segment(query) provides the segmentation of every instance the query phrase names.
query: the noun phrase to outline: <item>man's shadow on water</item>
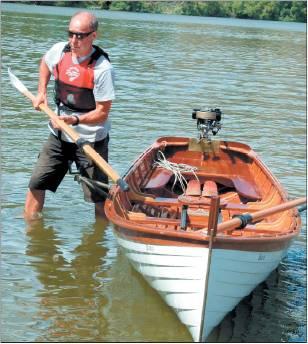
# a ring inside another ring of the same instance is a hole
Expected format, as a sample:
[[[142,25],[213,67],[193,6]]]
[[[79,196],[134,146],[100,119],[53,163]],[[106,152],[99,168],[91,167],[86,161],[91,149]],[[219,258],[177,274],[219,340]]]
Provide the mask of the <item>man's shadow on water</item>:
[[[104,238],[104,234],[109,221],[98,218],[94,224],[84,232],[80,244],[72,252],[73,259],[69,261],[63,257],[61,250],[64,244],[62,240],[58,238],[56,232],[52,226],[45,227],[44,219],[37,220],[27,228],[28,242],[26,253],[31,258],[30,263],[37,273],[37,278],[41,285],[37,287],[36,295],[39,299],[40,306],[33,327],[43,327],[39,333],[45,333],[36,339],[40,341],[81,341],[93,341],[99,338],[107,325],[102,316],[102,309],[107,302],[98,291],[102,284],[102,278],[97,278],[96,275],[102,275],[103,260],[108,250],[102,242]]]

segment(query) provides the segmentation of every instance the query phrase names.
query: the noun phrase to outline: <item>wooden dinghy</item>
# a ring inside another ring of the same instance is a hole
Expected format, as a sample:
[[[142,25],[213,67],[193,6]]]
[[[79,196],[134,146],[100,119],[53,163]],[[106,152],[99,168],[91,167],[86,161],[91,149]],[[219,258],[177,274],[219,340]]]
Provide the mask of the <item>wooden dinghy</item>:
[[[208,137],[210,130],[215,134],[220,123],[219,110],[207,112],[197,111],[198,128],[202,131],[199,140],[182,137],[161,137],[138,158],[129,169],[124,178],[130,188],[129,192],[122,191],[119,186],[113,186],[105,206],[106,215],[115,225],[115,232],[119,244],[134,267],[162,297],[175,312],[182,323],[186,325],[194,341],[204,341],[214,327],[218,325],[228,313],[278,266],[293,238],[300,232],[300,218],[295,204],[282,211],[274,211],[287,202],[287,194],[278,181],[249,146],[238,142],[212,141]],[[261,214],[270,209],[274,209],[273,213],[265,217]],[[230,227],[232,221],[238,224]]]

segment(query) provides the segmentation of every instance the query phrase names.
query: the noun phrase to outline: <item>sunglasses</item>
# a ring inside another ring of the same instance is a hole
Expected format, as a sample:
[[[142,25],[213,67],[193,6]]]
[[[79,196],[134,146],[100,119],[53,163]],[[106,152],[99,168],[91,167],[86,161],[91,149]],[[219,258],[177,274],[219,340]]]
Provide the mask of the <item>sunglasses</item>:
[[[95,31],[92,31],[87,33],[83,33],[68,31],[68,36],[69,38],[73,38],[74,34],[78,40],[81,40],[87,37],[92,33]]]

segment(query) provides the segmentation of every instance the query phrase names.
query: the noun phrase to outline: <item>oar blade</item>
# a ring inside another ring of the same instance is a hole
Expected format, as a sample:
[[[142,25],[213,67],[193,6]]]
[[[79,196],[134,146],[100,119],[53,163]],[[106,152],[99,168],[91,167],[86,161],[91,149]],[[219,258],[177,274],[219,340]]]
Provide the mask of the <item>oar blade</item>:
[[[15,88],[22,93],[24,93],[28,90],[27,89],[19,79],[15,76],[11,70],[10,66],[8,69],[8,73],[10,80],[10,81]]]

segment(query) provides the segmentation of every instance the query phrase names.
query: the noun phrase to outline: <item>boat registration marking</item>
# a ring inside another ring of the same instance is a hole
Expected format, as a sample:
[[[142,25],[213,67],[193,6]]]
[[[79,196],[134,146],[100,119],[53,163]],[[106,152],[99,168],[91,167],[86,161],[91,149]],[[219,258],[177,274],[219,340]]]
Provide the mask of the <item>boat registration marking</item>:
[[[153,246],[151,245],[146,245],[146,251],[149,252],[154,252],[155,250]]]
[[[266,255],[264,254],[259,254],[258,259],[258,261],[264,261],[266,259]]]

